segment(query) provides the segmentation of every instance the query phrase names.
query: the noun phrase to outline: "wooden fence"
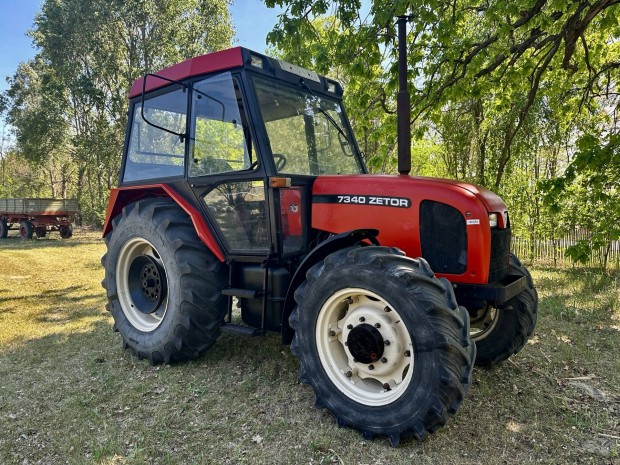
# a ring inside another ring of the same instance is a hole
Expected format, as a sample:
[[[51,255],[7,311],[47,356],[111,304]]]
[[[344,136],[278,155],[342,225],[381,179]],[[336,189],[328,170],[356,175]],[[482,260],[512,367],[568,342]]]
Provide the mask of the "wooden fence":
[[[589,240],[590,236],[587,231],[577,230],[561,238],[551,239],[542,239],[532,240],[528,238],[518,237],[512,237],[512,251],[519,257],[528,262],[535,262],[560,266],[573,265],[577,264],[570,258],[565,255],[567,248],[582,240]],[[607,246],[595,249],[591,255],[590,260],[587,266],[614,268],[620,269],[620,241],[613,241],[607,244]]]

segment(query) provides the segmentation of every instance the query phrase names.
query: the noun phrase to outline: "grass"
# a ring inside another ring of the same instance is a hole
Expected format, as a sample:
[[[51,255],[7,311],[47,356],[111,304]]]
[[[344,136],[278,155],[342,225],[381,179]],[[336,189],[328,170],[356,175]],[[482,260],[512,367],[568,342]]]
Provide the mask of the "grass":
[[[445,428],[421,442],[409,439],[394,450],[385,437],[366,442],[355,430],[339,429],[329,411],[315,409],[312,389],[298,383],[298,363],[275,334],[253,340],[225,332],[212,349],[197,361],[173,366],[151,366],[122,349],[119,334],[113,333],[100,282],[104,274],[98,261],[105,248],[97,233],[80,230],[68,242],[53,236],[24,243],[14,237],[0,241],[0,464],[11,464],[229,464],[456,464],[588,463],[620,464],[620,289],[620,275],[587,270],[532,268],[540,297],[539,323],[535,334],[523,351],[493,370],[475,370],[475,382],[461,409]]]

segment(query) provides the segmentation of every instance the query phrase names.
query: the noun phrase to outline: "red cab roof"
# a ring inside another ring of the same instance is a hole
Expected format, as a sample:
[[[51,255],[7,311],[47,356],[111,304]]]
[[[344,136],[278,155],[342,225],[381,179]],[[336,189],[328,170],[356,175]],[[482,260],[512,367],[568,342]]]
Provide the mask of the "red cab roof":
[[[182,80],[191,77],[212,72],[219,71],[241,66],[243,64],[242,51],[241,46],[229,49],[215,52],[189,59],[160,71],[154,74],[173,80]],[[169,82],[149,75],[146,82],[145,92],[170,84]],[[142,93],[144,77],[134,81],[129,94],[130,98],[136,97]]]

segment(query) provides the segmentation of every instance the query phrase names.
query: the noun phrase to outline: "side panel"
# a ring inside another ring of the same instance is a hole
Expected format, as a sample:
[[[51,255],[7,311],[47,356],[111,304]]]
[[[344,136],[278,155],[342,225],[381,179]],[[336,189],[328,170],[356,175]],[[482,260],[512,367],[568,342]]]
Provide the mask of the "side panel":
[[[457,209],[466,220],[467,246],[467,267],[462,274],[437,273],[455,282],[478,284],[488,283],[491,242],[491,235],[487,207],[504,214],[506,208],[499,198],[488,191],[476,190],[475,186],[447,181],[405,176],[319,176],[313,185],[312,228],[337,233],[355,229],[371,228],[380,230],[378,240],[382,245],[399,247],[410,257],[423,256],[420,238],[420,205],[425,199],[444,203]],[[484,203],[480,196],[486,196]]]
[[[201,240],[213,253],[223,263],[225,258],[223,253],[212,234],[201,213],[189,202],[181,195],[170,186],[165,184],[154,184],[145,186],[113,188],[111,191],[103,231],[103,236],[107,235],[112,229],[112,219],[121,213],[124,206],[131,203],[144,198],[155,197],[169,197],[175,201],[190,217],[198,235]]]

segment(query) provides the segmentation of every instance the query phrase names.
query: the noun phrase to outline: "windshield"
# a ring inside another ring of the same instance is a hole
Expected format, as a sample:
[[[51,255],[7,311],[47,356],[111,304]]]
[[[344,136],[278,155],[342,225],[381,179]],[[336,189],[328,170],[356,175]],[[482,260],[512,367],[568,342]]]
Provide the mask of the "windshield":
[[[255,77],[254,83],[261,113],[266,127],[271,149],[278,172],[284,174],[322,175],[327,174],[353,174],[364,173],[353,143],[353,136],[345,122],[344,115],[340,102],[321,96],[313,95],[302,88],[296,89]]]

